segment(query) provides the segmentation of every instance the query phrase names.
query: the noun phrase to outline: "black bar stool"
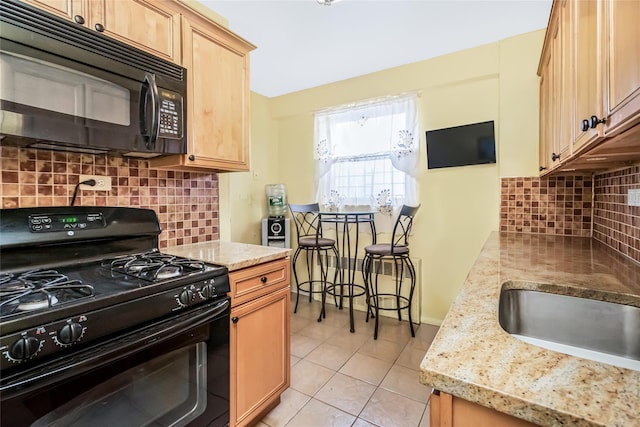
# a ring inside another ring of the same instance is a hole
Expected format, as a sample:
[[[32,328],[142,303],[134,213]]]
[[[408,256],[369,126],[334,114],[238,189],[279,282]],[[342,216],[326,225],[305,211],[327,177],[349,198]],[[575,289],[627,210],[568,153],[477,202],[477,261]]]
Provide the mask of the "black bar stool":
[[[298,246],[293,257],[293,271],[296,284],[296,301],[293,313],[297,312],[300,290],[309,292],[309,303],[312,299],[312,293],[322,293],[322,308],[318,321],[325,317],[324,305],[328,286],[333,286],[336,281],[339,269],[339,255],[334,239],[326,238],[322,236],[322,225],[319,214],[319,204],[289,204],[296,228]],[[306,251],[307,273],[307,279],[301,282],[298,277],[296,263],[298,257],[302,251]],[[333,253],[337,263],[333,282],[328,282],[329,261],[328,257],[329,252]],[[316,261],[316,254],[320,270],[320,279],[314,279],[313,272],[313,267]],[[315,284],[320,284],[320,289],[316,289]]]
[[[368,290],[366,322],[370,315],[375,318],[374,339],[378,338],[379,310],[392,310],[397,311],[398,319],[402,320],[401,310],[407,309],[412,338],[415,334],[411,314],[412,300],[416,283],[416,273],[409,252],[409,236],[413,223],[414,217],[420,206],[415,207],[403,205],[394,226],[390,243],[375,244],[365,247],[365,257],[363,263],[363,277]],[[394,264],[395,280],[395,293],[381,292],[379,288],[378,281],[383,262],[386,258],[392,260]],[[408,296],[404,296],[402,292],[405,281],[405,267],[409,274],[409,291]],[[381,307],[381,297],[388,297],[395,302],[394,307]],[[375,279],[373,278],[374,262],[375,264]]]

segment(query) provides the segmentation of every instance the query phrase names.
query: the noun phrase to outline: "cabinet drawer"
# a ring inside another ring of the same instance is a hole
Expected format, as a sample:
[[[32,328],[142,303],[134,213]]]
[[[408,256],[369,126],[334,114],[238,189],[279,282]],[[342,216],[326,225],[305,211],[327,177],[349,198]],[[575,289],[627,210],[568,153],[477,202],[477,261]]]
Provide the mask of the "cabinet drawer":
[[[236,271],[231,272],[229,277],[231,290],[230,295],[232,299],[232,306],[236,306],[243,303],[279,289],[289,286],[290,280],[289,276],[290,266],[289,258],[284,258]]]

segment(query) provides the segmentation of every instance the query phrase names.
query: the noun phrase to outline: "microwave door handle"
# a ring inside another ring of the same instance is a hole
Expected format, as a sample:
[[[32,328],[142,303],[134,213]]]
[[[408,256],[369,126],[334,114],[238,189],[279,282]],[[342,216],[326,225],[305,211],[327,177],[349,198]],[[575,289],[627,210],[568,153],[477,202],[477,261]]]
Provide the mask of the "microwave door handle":
[[[153,149],[158,136],[159,128],[159,119],[158,115],[159,105],[159,99],[157,85],[155,79],[155,75],[151,73],[146,73],[142,84],[141,97],[141,126],[143,138],[148,149]],[[151,121],[150,126],[147,126],[147,93],[150,93],[151,102]]]

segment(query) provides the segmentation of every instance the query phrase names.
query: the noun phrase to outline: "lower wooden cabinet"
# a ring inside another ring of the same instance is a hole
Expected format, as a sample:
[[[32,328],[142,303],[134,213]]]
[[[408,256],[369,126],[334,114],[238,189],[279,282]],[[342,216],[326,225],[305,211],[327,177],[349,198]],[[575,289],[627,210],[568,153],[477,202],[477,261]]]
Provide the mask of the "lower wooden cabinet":
[[[280,395],[290,386],[290,314],[289,259],[264,264],[230,273],[232,290],[238,281],[245,282],[253,276],[257,282],[263,284],[271,292],[265,293],[256,289],[257,297],[239,304],[232,302],[230,333],[230,374],[231,378],[230,397],[230,426],[245,426],[254,424],[280,402]],[[285,269],[285,280],[275,272],[280,267]]]
[[[479,427],[532,427],[537,426],[532,423],[454,396],[450,394],[434,390],[430,399],[430,427],[466,427],[470,426]]]

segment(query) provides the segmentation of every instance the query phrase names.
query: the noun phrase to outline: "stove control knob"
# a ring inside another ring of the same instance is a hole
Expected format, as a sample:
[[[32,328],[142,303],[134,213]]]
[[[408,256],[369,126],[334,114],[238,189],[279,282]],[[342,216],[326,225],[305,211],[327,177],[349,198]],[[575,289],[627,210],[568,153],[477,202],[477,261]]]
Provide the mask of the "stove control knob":
[[[24,336],[17,340],[11,347],[9,351],[10,357],[16,360],[21,361],[27,360],[33,356],[39,351],[41,343],[37,338],[33,337]]]
[[[210,283],[206,283],[201,289],[201,293],[203,297],[203,298],[208,299],[212,298],[216,296],[216,289],[214,285]]]
[[[78,323],[72,322],[62,327],[58,332],[58,339],[60,343],[68,345],[79,341],[82,336],[83,332],[83,327]]]
[[[178,297],[178,300],[181,306],[186,306],[190,305],[194,298],[194,292],[190,289],[185,289],[180,292],[180,293]]]

